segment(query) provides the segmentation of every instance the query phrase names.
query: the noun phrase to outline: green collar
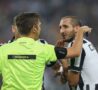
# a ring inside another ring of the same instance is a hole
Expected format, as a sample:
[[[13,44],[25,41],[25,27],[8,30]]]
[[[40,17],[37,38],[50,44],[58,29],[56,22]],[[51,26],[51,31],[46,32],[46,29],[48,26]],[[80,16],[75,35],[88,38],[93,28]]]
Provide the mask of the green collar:
[[[31,43],[35,42],[35,40],[31,38],[27,37],[23,37],[19,38],[15,41],[18,42],[27,43]]]

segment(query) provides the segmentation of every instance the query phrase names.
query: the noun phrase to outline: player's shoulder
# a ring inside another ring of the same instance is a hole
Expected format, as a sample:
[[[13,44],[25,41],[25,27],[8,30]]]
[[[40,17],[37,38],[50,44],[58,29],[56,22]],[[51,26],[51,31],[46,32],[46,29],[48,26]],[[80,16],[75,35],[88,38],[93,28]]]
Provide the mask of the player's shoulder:
[[[9,47],[11,43],[1,43],[0,46],[0,48],[4,48]]]
[[[5,43],[0,43],[0,47],[1,46]]]
[[[9,45],[9,43],[5,43],[1,45],[1,47],[5,47]]]
[[[83,41],[83,46],[87,46],[91,44],[92,44],[92,42],[84,38]]]
[[[38,39],[40,40],[36,40],[38,41],[36,42],[38,46],[42,49],[47,50],[45,51],[53,49],[55,46],[50,44],[44,39]]]
[[[40,39],[37,41],[43,44],[48,44],[48,42],[44,39]]]
[[[38,39],[37,41],[36,39],[35,45],[40,48],[44,48],[47,44],[46,45],[46,40],[42,39]]]
[[[83,46],[85,46],[93,43],[90,42],[92,41],[90,41],[85,38],[83,38]],[[69,43],[68,42],[68,47],[72,46],[72,45],[74,41],[73,41]]]
[[[85,38],[83,40],[83,44],[91,43],[91,41],[90,41]]]
[[[0,43],[0,45],[1,47],[6,45],[8,43]]]
[[[8,40],[8,42],[2,43],[0,43],[0,46],[5,46],[10,43],[14,41],[11,40]]]

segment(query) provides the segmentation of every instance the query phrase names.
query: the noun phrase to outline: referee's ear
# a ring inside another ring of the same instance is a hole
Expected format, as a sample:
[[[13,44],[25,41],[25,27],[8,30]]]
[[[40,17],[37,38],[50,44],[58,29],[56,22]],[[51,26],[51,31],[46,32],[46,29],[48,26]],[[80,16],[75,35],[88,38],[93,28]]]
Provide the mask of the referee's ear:
[[[18,28],[14,25],[12,25],[12,33],[15,34],[17,29]]]
[[[38,31],[38,29],[36,25],[34,25],[31,30],[33,33],[37,33]]]

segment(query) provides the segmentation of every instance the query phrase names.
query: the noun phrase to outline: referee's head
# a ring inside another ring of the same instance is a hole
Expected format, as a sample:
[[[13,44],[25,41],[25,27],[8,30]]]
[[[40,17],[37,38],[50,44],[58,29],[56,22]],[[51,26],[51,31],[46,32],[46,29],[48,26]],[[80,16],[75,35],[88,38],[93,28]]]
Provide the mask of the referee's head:
[[[39,38],[40,31],[40,27],[41,21],[40,23],[40,18],[39,14],[35,13],[22,13],[14,17],[13,24],[15,26],[16,26],[18,33],[19,31],[20,36],[26,36],[33,37],[35,40]]]

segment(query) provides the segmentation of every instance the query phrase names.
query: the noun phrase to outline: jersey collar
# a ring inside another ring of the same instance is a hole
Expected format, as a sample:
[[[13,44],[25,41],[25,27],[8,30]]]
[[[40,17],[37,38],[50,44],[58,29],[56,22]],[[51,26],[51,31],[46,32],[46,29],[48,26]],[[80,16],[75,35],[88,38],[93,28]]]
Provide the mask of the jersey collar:
[[[34,39],[27,37],[22,37],[18,39],[17,38],[16,42],[27,43],[34,43],[36,41]]]

